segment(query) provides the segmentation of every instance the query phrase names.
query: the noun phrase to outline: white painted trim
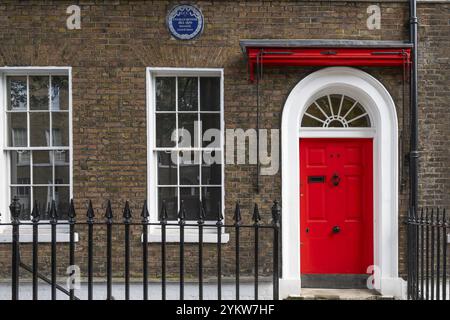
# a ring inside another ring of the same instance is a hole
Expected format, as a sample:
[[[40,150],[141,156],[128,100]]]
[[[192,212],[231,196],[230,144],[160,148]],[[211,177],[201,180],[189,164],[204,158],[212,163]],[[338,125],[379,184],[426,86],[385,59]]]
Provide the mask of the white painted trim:
[[[154,80],[156,76],[192,76],[196,77],[203,76],[219,76],[221,79],[220,116],[222,128],[221,146],[222,156],[222,213],[225,222],[225,216],[224,212],[225,202],[225,163],[224,159],[225,155],[225,137],[224,133],[225,129],[224,114],[224,72],[223,68],[182,68],[160,67],[146,67],[146,100],[147,106],[146,110],[147,122],[147,197],[149,205],[148,208],[150,216],[150,222],[158,222],[158,209],[156,180],[157,164],[154,155],[156,141],[154,136],[155,122]],[[161,242],[161,230],[159,226],[149,226],[149,242]],[[186,227],[185,239],[189,242],[195,242],[198,237],[197,229],[192,227]],[[209,243],[209,239],[217,239],[217,232],[216,228],[205,228],[204,233],[204,241]],[[167,241],[179,242],[179,234],[178,229],[172,230],[173,236],[167,233]],[[222,237],[222,242],[225,243],[229,241],[229,234],[223,232]]]
[[[29,243],[33,242],[33,237],[31,225],[23,226],[23,224],[20,228],[19,242],[24,243]],[[70,236],[69,229],[65,226],[58,226],[56,236],[56,242],[63,243],[70,242]],[[49,225],[44,225],[39,228],[38,241],[40,243],[50,243],[52,240]],[[2,232],[0,232],[0,243],[12,243],[12,226],[4,226]],[[74,241],[77,242],[79,241],[79,236],[78,232],[74,232]]]
[[[301,138],[371,138],[375,136],[376,131],[372,128],[301,128],[298,136]]]
[[[299,137],[374,137],[374,262],[381,270],[381,293],[401,297],[402,293],[401,280],[398,275],[398,129],[395,105],[390,95],[384,86],[376,79],[370,75],[358,69],[345,67],[332,67],[322,69],[307,76],[294,87],[286,101],[282,117],[282,203],[283,207],[282,230],[282,278],[280,282],[280,290],[282,299],[290,294],[298,295],[301,289],[300,250],[300,218],[299,195]],[[305,110],[314,100],[323,95],[333,93],[344,94],[359,101],[367,110],[373,127],[371,131],[359,130],[359,132],[345,130],[342,134],[328,129],[315,131],[310,129],[300,128],[300,120]]]
[[[69,121],[69,147],[59,148],[55,147],[43,148],[32,148],[36,150],[58,150],[62,149],[66,150],[70,150],[69,178],[70,184],[69,189],[70,197],[73,198],[73,123],[72,76],[72,67],[68,66],[58,67],[60,66],[16,66],[6,67],[0,67],[0,155],[0,172],[6,172],[9,181],[9,168],[7,152],[5,151],[25,148],[11,148],[7,147],[7,127],[5,113],[7,103],[5,94],[6,76],[15,75],[22,75],[26,76],[35,75],[64,75],[68,76],[69,103],[68,107]],[[0,183],[0,213],[2,214],[0,221],[4,220],[9,221],[9,213],[8,204],[10,197],[10,191],[6,183]],[[0,228],[0,238],[2,233],[8,232],[7,228]]]

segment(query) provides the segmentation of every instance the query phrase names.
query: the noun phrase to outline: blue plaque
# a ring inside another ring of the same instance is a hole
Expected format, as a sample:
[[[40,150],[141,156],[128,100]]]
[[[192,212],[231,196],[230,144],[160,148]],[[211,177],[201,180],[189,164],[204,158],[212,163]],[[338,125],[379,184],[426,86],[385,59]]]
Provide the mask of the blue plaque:
[[[178,5],[171,9],[167,16],[167,25],[170,32],[174,37],[180,40],[190,40],[198,36],[202,32],[204,24],[204,20],[203,15],[199,9],[194,6],[190,5]]]

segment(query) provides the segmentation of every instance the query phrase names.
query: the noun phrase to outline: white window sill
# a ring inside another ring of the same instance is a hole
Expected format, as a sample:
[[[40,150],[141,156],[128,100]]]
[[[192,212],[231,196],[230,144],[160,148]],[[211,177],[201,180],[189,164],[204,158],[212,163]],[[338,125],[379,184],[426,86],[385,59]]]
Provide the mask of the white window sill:
[[[195,232],[186,230],[184,237],[184,243],[198,243],[199,239],[198,232]],[[148,243],[161,243],[161,233],[159,229],[154,231],[150,231],[148,235]],[[217,232],[204,232],[203,237],[203,243],[217,243],[218,239]],[[180,243],[180,236],[178,232],[169,232],[169,230],[166,234],[166,243]],[[222,233],[221,238],[221,243],[224,244],[228,243],[230,239],[229,233]],[[143,242],[143,235],[141,235],[141,242]]]
[[[33,243],[33,235],[31,231],[31,226],[20,226],[19,243]],[[56,237],[56,242],[61,243],[66,243],[70,242],[70,234],[68,230],[67,226],[62,226],[57,228]],[[51,238],[50,228],[47,226],[42,226],[39,228],[38,239],[38,243],[51,243],[52,239]],[[4,227],[0,230],[0,243],[12,243],[12,226],[8,226]],[[74,241],[77,242],[79,241],[79,235],[76,231],[74,234]]]

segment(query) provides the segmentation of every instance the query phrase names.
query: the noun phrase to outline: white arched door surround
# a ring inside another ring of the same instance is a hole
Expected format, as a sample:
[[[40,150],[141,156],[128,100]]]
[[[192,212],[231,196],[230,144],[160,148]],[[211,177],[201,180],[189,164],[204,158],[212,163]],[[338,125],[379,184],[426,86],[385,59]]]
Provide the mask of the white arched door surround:
[[[379,290],[382,294],[403,297],[404,283],[398,276],[398,152],[397,117],[394,102],[385,87],[374,77],[358,69],[346,67],[332,67],[319,70],[307,76],[296,85],[288,96],[283,110],[282,119],[282,201],[283,208],[282,227],[282,277],[280,281],[280,296],[298,295],[301,291],[300,242],[299,167],[299,137],[318,137],[346,138],[373,137],[374,191],[373,199],[374,205],[374,262],[379,272],[380,286]],[[343,94],[360,102],[365,108],[370,118],[371,128],[300,128],[301,120],[306,108],[318,98],[328,94]]]

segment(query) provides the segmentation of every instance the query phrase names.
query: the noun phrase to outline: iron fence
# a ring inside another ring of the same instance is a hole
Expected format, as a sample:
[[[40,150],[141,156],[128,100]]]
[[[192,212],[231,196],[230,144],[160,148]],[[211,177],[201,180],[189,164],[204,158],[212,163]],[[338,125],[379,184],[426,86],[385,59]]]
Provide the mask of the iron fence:
[[[89,201],[85,220],[78,219],[72,199],[67,214],[69,220],[58,220],[58,214],[54,200],[49,207],[49,221],[41,221],[39,205],[35,203],[32,210],[31,221],[20,221],[20,202],[15,198],[10,206],[11,223],[0,223],[1,226],[12,226],[11,261],[11,300],[19,300],[20,269],[31,273],[32,300],[39,300],[39,279],[51,286],[51,300],[57,300],[57,291],[64,293],[72,300],[80,300],[73,288],[65,288],[57,283],[58,246],[57,239],[57,226],[68,225],[69,233],[68,254],[70,267],[75,265],[76,230],[83,225],[87,230],[87,300],[94,300],[94,229],[100,226],[106,227],[106,298],[110,300],[114,299],[112,290],[113,280],[113,226],[122,228],[124,235],[123,241],[124,253],[124,295],[126,300],[130,300],[130,264],[132,260],[130,242],[130,230],[132,226],[142,229],[141,253],[142,263],[142,296],[144,300],[149,300],[149,290],[155,290],[149,287],[149,227],[156,226],[161,229],[160,248],[161,256],[151,258],[160,259],[161,265],[160,276],[161,300],[167,300],[167,263],[168,259],[167,248],[168,244],[167,237],[168,228],[175,228],[179,230],[179,241],[177,245],[179,249],[179,299],[183,301],[185,290],[185,228],[195,228],[198,232],[198,255],[198,300],[204,300],[204,267],[203,254],[205,229],[213,229],[217,231],[216,252],[216,266],[217,294],[218,300],[222,300],[222,263],[223,259],[222,246],[223,231],[231,229],[235,232],[234,250],[235,254],[235,299],[240,300],[240,263],[241,257],[240,232],[245,229],[254,234],[253,253],[254,257],[253,268],[254,299],[259,300],[260,270],[260,232],[265,229],[272,234],[273,240],[271,247],[272,252],[265,252],[265,256],[271,256],[273,289],[272,296],[274,300],[279,300],[279,247],[281,208],[276,200],[271,209],[271,221],[263,224],[258,206],[254,205],[250,224],[243,224],[240,203],[236,203],[232,224],[225,224],[223,216],[220,212],[215,223],[205,223],[205,207],[200,203],[197,223],[186,221],[186,212],[183,202],[181,203],[177,221],[169,221],[166,204],[162,203],[159,221],[150,223],[147,201],[145,201],[138,221],[133,219],[129,201],[125,203],[121,221],[114,218],[110,200],[107,204],[103,221],[95,220],[92,202]],[[50,227],[50,278],[39,271],[39,228],[46,225]],[[24,263],[20,256],[20,228],[26,225],[30,226],[32,231],[31,254],[31,266]]]
[[[423,209],[419,212],[410,212],[406,221],[407,225],[408,248],[407,257],[408,281],[408,299],[415,300],[449,300],[449,288],[448,259],[449,223],[445,209],[438,209]]]

